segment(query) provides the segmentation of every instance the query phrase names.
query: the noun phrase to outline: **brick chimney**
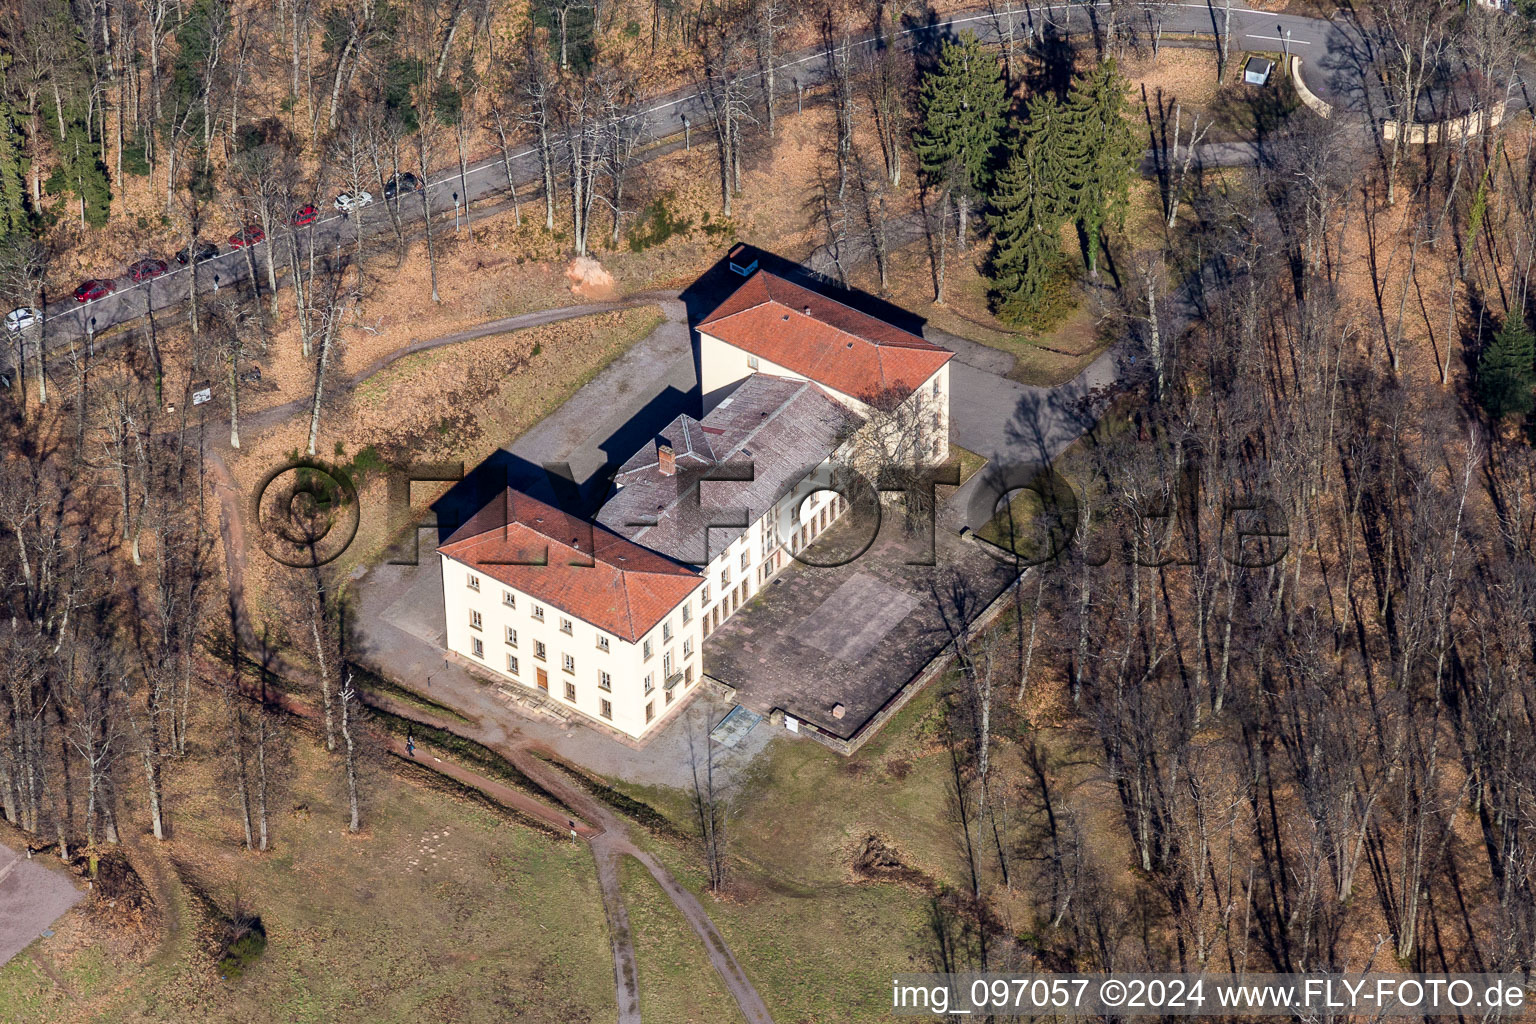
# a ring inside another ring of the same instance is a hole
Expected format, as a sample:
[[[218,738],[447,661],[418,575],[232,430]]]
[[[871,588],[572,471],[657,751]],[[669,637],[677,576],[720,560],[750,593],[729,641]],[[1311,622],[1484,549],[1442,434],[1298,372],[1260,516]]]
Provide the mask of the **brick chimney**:
[[[659,444],[657,449],[659,468],[662,475],[671,476],[675,474],[676,470],[675,455],[673,450],[669,445]]]

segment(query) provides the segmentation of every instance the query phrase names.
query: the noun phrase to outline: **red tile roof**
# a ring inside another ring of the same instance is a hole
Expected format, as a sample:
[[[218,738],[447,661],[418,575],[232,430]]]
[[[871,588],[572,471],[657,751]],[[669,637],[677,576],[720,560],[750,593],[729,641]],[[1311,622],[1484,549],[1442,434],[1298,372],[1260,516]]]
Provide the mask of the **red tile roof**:
[[[637,642],[703,581],[695,571],[605,529],[565,513],[509,487],[504,494],[481,509],[438,548],[439,552],[517,590],[630,642]]]
[[[760,269],[697,325],[701,331],[851,397],[862,398],[890,390],[908,393],[920,387],[954,354],[893,325]]]

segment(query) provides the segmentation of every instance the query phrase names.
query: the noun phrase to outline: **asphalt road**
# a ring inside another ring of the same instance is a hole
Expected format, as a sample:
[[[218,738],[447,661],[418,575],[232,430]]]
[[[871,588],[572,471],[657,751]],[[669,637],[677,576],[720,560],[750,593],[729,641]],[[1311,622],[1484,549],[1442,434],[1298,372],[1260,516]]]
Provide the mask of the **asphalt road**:
[[[85,896],[66,875],[24,858],[8,847],[0,846],[0,966],[22,951],[66,911]]]
[[[246,254],[217,239],[223,253],[192,268],[176,266],[160,278],[135,284],[122,274],[115,293],[83,304],[68,298],[48,304],[43,332],[48,350],[185,303],[194,282],[200,294],[243,285],[251,275]],[[1291,49],[1309,63],[1326,53],[1328,65],[1343,65],[1360,52],[1359,33],[1348,24],[1304,17],[1232,8],[1233,49]],[[265,262],[275,251],[280,268],[292,239],[306,252],[311,244],[321,251],[353,243],[357,229],[374,238],[390,231],[382,199],[347,219],[331,208],[332,195],[315,197],[322,214],[314,224],[303,228],[274,228],[274,236],[253,247],[258,275],[265,279]],[[456,166],[430,176],[425,195],[437,222],[454,213],[466,194],[472,202],[507,193],[507,170],[499,153],[470,165],[462,178]],[[630,116],[644,119],[650,136],[664,139],[683,132],[686,124],[699,129],[699,142],[708,145],[708,116],[697,90],[687,88],[656,98]],[[903,31],[906,41],[971,31],[984,39],[997,39],[1001,24],[992,12],[970,12]],[[1179,3],[1167,6],[1162,29],[1168,34],[1213,33],[1226,17],[1219,4]],[[793,97],[798,87],[813,87],[825,79],[824,51],[820,48],[789,55],[777,66],[781,97]],[[1099,8],[1086,4],[1067,4],[1048,8],[1059,32],[1070,35],[1094,31]],[[511,153],[512,176],[521,186],[540,178],[536,150],[526,145]],[[420,223],[423,215],[420,195],[406,195],[397,201],[407,228]],[[1330,92],[1329,80],[1340,77],[1319,75],[1312,87],[1331,102],[1348,100],[1341,92]],[[1021,36],[1025,30],[1022,15],[1016,15]],[[868,38],[855,47],[873,46]],[[126,254],[128,262],[142,254]]]

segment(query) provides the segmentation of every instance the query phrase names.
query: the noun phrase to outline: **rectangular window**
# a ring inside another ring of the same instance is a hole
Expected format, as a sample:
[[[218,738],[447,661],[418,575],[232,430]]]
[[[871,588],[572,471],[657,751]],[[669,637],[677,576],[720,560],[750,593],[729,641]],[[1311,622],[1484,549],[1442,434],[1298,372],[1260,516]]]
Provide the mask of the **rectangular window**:
[[[518,646],[518,637],[516,629],[512,627],[506,627],[506,644],[514,648]]]
[[[570,619],[561,617],[559,627],[561,632],[570,635],[573,631],[573,624]]]
[[[577,699],[577,693],[575,683],[566,680],[564,688],[565,696],[566,701],[575,702]]]
[[[669,650],[664,656],[663,661],[663,678],[666,679],[672,675],[672,654]]]
[[[645,718],[647,723],[651,722],[654,718],[654,703],[647,703],[645,710]]]
[[[683,655],[685,659],[691,657],[693,653],[693,641],[691,637],[684,640],[683,647]]]
[[[748,355],[747,362],[749,369],[756,370],[758,369],[760,364],[757,356],[753,355]]]
[[[477,610],[470,610],[469,615],[469,622],[471,627],[477,630],[482,629],[482,614]]]
[[[606,719],[612,719],[612,705],[610,701],[603,699],[600,703],[600,712],[602,717]]]
[[[684,681],[685,687],[692,685],[694,680],[693,675],[693,668],[691,665],[685,667],[684,676]]]
[[[611,692],[611,676],[609,672],[605,671],[600,671],[599,676],[599,689],[606,692]]]
[[[710,598],[710,591],[709,584],[705,583],[702,587],[700,592],[701,600],[701,607],[704,607],[708,605]]]
[[[471,645],[474,656],[484,658],[484,648],[483,641],[477,637],[471,639]]]
[[[473,573],[467,573],[467,584],[468,588],[478,592],[480,589],[480,577]]]
[[[691,605],[691,600],[683,603],[681,611],[682,622],[685,626],[690,623],[692,618]]]
[[[544,621],[544,610],[542,606],[536,604],[531,607],[531,614],[533,618],[539,621]]]
[[[565,653],[562,657],[562,664],[563,670],[569,673],[574,673],[575,669],[573,656]]]
[[[596,645],[598,649],[604,652],[609,652],[610,648],[610,642],[608,637],[601,635],[597,635]]]
[[[537,660],[547,660],[546,655],[547,651],[545,643],[541,641],[535,641],[534,650],[534,654]]]
[[[663,622],[662,633],[662,639],[663,643],[671,642],[672,636],[672,630],[670,621]]]
[[[931,392],[933,397],[937,398],[940,394],[940,381],[936,376],[932,383],[932,387]]]
[[[750,560],[750,551],[744,548],[740,555],[740,569],[744,571],[748,568]]]
[[[519,671],[518,659],[515,655],[507,654],[507,670],[510,674],[517,675]]]
[[[642,642],[642,649],[643,659],[649,659],[653,654],[653,648],[652,641],[648,638]]]
[[[671,687],[664,691],[665,697],[665,703],[669,705],[674,699],[674,691]]]
[[[720,585],[723,591],[730,586],[730,571],[727,566],[720,571]]]
[[[653,691],[654,687],[653,679],[655,674],[647,674],[644,678],[644,685],[643,687],[644,693],[649,693]]]
[[[510,591],[503,590],[503,601],[504,605],[515,609],[516,605],[516,599],[514,594]]]

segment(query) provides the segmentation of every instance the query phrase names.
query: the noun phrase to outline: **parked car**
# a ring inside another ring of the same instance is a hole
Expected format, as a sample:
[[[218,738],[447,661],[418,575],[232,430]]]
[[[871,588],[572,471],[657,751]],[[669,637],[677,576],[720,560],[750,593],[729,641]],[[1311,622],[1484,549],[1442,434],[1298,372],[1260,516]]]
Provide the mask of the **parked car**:
[[[219,255],[220,251],[217,245],[211,242],[198,241],[196,252],[196,261],[201,262]],[[174,257],[179,264],[186,265],[193,261],[187,246],[176,252]]]
[[[421,180],[414,174],[406,172],[394,176],[385,184],[383,190],[384,198],[388,201],[396,199],[400,194],[405,193],[419,192],[422,188]]]
[[[240,231],[230,236],[228,241],[231,246],[237,248],[259,244],[265,239],[265,231],[257,224],[248,224]]]
[[[5,327],[9,332],[18,333],[34,325],[42,322],[43,314],[41,310],[29,306],[12,310],[4,319]]]
[[[73,293],[77,302],[83,303],[95,300],[111,294],[115,291],[115,282],[111,280],[95,279],[90,279],[81,283]]]
[[[373,203],[374,198],[370,192],[360,190],[354,193],[343,193],[338,195],[335,200],[335,209],[344,212],[349,212],[369,206]]]
[[[152,258],[146,258],[133,263],[127,270],[134,283],[153,279],[167,272],[168,266],[165,261]]]
[[[291,223],[295,226],[306,226],[314,223],[318,216],[317,208],[312,204],[306,204],[294,211],[291,217]]]

